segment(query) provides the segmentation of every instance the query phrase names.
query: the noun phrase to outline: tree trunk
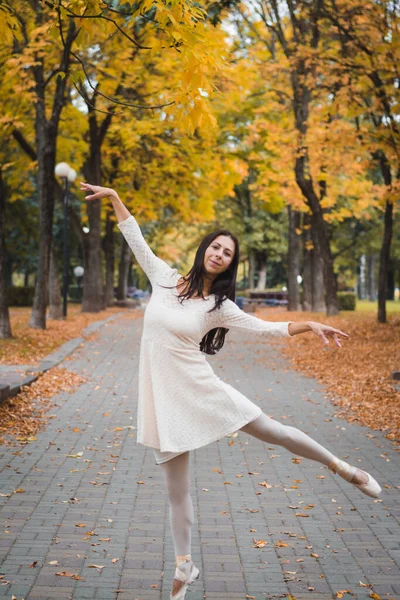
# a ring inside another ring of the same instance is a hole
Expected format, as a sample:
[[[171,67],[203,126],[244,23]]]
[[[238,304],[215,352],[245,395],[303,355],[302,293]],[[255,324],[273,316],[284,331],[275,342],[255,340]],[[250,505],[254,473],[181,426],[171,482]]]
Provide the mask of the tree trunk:
[[[393,233],[393,203],[388,200],[385,205],[384,224],[380,257],[378,283],[378,322],[385,323],[387,319],[386,312],[386,304],[388,284],[388,274],[390,255],[391,244]],[[391,168],[385,155],[382,151],[379,155],[379,161],[382,174],[385,184],[389,190],[392,183]]]
[[[387,319],[386,312],[386,304],[388,284],[388,273],[391,243],[393,231],[393,202],[387,202],[385,208],[384,225],[384,229],[381,249],[380,254],[378,293],[378,322],[385,323]]]
[[[83,291],[82,312],[98,312],[103,309],[104,301],[103,275],[102,268],[102,258],[100,228],[101,205],[99,200],[89,201],[87,208],[89,219],[89,233],[85,234],[83,249],[84,247],[84,264]],[[94,180],[87,178],[88,182]]]
[[[306,179],[304,172],[304,166],[301,165],[304,157],[296,157],[296,179],[298,184],[307,200],[312,212],[312,228],[316,233],[320,256],[323,262],[324,279],[326,294],[326,309],[328,315],[335,315],[339,313],[339,308],[337,294],[337,285],[333,267],[333,257],[331,252],[329,239],[326,224],[323,218],[322,209],[318,199],[313,189],[312,183],[310,179]]]
[[[358,297],[360,300],[364,300],[367,295],[367,265],[366,254],[361,254],[359,261],[359,268],[358,283],[357,287]]]
[[[256,259],[258,270],[258,279],[256,289],[259,290],[264,290],[266,286],[267,276],[267,253],[264,251],[260,251],[256,253]]]
[[[119,272],[117,294],[117,300],[122,301],[126,300],[127,294],[127,290],[128,278],[130,262],[130,248],[127,243],[124,237],[121,242],[121,249],[119,265]]]
[[[71,56],[70,51],[77,34],[75,23],[71,18],[68,25],[68,30],[64,32],[64,45],[59,64],[51,65],[44,64],[44,57],[38,51],[31,67],[35,82],[35,129],[36,153],[20,133],[19,142],[24,151],[31,155],[36,154],[38,163],[37,176],[37,187],[38,193],[40,234],[39,251],[39,262],[35,288],[34,300],[29,327],[46,329],[46,310],[48,294],[48,282],[54,206],[55,181],[54,176],[57,138],[60,118],[65,101],[65,91],[67,83]],[[42,27],[46,22],[47,16],[44,7],[39,3],[35,3],[35,11],[36,27]],[[51,81],[52,101],[50,106],[46,104],[46,94],[50,94],[48,86]],[[49,72],[54,70],[56,74],[54,78],[50,77]]]
[[[368,285],[368,299],[372,302],[376,302],[376,293],[375,270],[375,255],[371,255],[367,257]]]
[[[249,289],[254,289],[255,287],[255,259],[254,252],[250,250],[249,255]]]
[[[44,107],[37,101],[36,106],[36,139],[38,162],[37,184],[39,201],[39,220],[40,226],[39,259],[33,306],[29,326],[33,328],[46,329],[46,313],[48,294],[48,284],[50,257],[50,250],[52,242],[52,231],[54,208],[54,176],[56,149],[56,132],[51,129],[45,121]]]
[[[106,232],[103,241],[103,248],[105,256],[106,268],[105,302],[107,306],[112,306],[114,303],[114,264],[115,260],[114,245],[114,223],[111,217],[113,212],[107,210],[106,221]]]
[[[12,336],[7,297],[6,257],[5,232],[5,206],[6,202],[5,196],[6,192],[1,169],[0,167],[0,339],[12,338]]]
[[[49,313],[48,317],[51,319],[63,319],[63,312],[62,297],[60,287],[60,281],[55,247],[53,238],[53,240],[51,248],[49,276]]]
[[[313,249],[311,253],[311,266],[312,272],[311,276],[312,292],[312,312],[326,312],[324,277],[324,264],[319,249],[319,241],[316,233],[311,227],[311,234],[313,241]]]
[[[302,236],[303,240],[303,273],[302,277],[303,279],[302,283],[303,293],[302,307],[304,311],[310,312],[312,309],[312,247],[311,224],[311,216],[308,214],[303,214],[303,232]]]
[[[89,220],[89,234],[85,237],[84,252],[85,267],[83,286],[83,295],[82,312],[97,312],[103,309],[106,303],[105,295],[106,291],[103,285],[102,253],[101,248],[101,204],[99,200],[87,202],[87,209]],[[85,162],[83,169],[86,180],[95,185],[101,185],[102,181],[101,170],[101,147],[108,129],[111,122],[112,114],[108,114],[99,126],[95,109],[97,94],[96,90],[90,98],[82,91],[88,108],[89,130],[89,154]]]
[[[319,250],[324,266],[324,280],[326,293],[327,315],[335,315],[339,313],[339,308],[337,294],[337,285],[333,267],[334,260],[331,251],[327,225],[324,219],[321,204],[316,192],[310,171],[307,141],[307,134],[309,111],[309,106],[311,98],[311,92],[304,81],[309,71],[301,59],[296,67],[292,69],[291,75],[293,94],[293,104],[296,128],[299,134],[297,152],[295,162],[295,175],[296,181],[312,213],[312,229],[316,234],[318,240]],[[322,186],[322,197],[326,194],[325,186]]]
[[[298,278],[300,271],[299,248],[299,238],[296,230],[300,228],[300,213],[296,211],[289,205],[288,207],[289,223],[288,258],[288,311],[296,311],[300,310],[300,302]]]
[[[387,290],[386,299],[389,300],[393,301],[394,299],[395,285],[395,262],[391,259],[389,260],[388,275],[388,279]]]
[[[248,287],[248,282],[246,269],[247,267],[247,262],[248,261],[244,260],[242,261],[243,271],[244,288]]]
[[[103,275],[102,268],[101,229],[101,200],[87,201],[87,210],[89,221],[89,230],[84,239],[84,267],[82,312],[98,312],[103,309],[104,301]],[[97,125],[95,121],[95,116],[90,115],[89,120],[90,142],[89,155],[84,165],[83,170],[86,181],[96,185],[101,185],[101,158],[100,149],[98,145],[98,138]]]

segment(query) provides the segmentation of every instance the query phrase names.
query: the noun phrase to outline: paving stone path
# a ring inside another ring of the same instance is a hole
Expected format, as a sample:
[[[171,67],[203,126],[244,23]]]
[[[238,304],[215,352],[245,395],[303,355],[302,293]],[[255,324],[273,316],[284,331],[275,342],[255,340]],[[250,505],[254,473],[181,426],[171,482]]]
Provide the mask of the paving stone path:
[[[294,372],[267,339],[251,338],[230,331],[221,354],[208,358],[219,376],[250,397],[266,413],[281,422],[300,428],[340,457],[371,472],[384,488],[381,499],[373,500],[317,462],[293,456],[281,446],[271,446],[242,432],[223,438],[191,453],[192,495],[196,519],[192,535],[192,555],[201,572],[198,580],[189,587],[186,600],[219,600],[285,598],[304,600],[368,598],[400,598],[399,495],[399,454],[383,434],[334,417],[335,410],[316,381]],[[174,569],[174,556],[161,468],[155,464],[152,451],[136,443],[137,375],[142,319],[133,320],[125,315],[104,324],[93,340],[88,341],[59,365],[88,378],[73,394],[63,393],[53,397],[55,406],[45,430],[36,435],[38,440],[20,448],[0,447],[0,597],[30,600],[66,599],[141,600],[168,600]]]

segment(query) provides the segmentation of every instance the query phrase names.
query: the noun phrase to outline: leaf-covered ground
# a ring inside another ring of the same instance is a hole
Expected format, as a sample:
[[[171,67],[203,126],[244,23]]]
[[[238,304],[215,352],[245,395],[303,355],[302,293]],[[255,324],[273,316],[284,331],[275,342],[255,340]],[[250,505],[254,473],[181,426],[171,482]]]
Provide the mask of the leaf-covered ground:
[[[327,347],[316,336],[311,333],[297,335],[293,340],[275,340],[271,338],[272,342],[278,344],[283,354],[289,358],[293,367],[304,374],[315,377],[324,384],[333,404],[338,407],[336,415],[350,422],[356,421],[375,430],[381,430],[387,438],[400,448],[400,391],[392,377],[392,371],[400,371],[400,314],[391,314],[387,324],[377,323],[375,314],[351,312],[343,312],[340,316],[328,317],[323,314],[296,312],[260,308],[255,315],[269,321],[317,321],[333,326],[349,334],[349,338],[343,341],[341,348],[336,347],[332,340]]]
[[[47,320],[47,326],[46,330],[29,328],[28,324],[31,314],[31,308],[13,308],[10,312],[11,323],[13,338],[6,340],[0,340],[0,364],[18,365],[25,364],[37,366],[41,359],[55,350],[64,343],[76,337],[82,336],[82,330],[93,322],[102,320],[123,310],[119,307],[113,307],[97,313],[82,313],[80,305],[68,305],[68,315],[66,320]],[[126,311],[133,315],[142,316],[141,311]]]
[[[9,398],[0,405],[0,444],[14,446],[14,440],[20,445],[36,440],[35,434],[42,430],[49,419],[55,417],[47,414],[54,406],[54,402],[50,400],[52,396],[62,391],[71,392],[84,382],[83,378],[67,370],[55,367],[43,374],[29,386],[24,386],[21,392],[15,396]]]
[[[4,403],[0,404],[0,444],[11,446],[25,444],[35,440],[35,435],[44,428],[49,419],[54,418],[49,412],[54,408],[54,402],[50,399],[61,391],[72,392],[85,381],[82,377],[65,369],[55,367],[46,372],[29,386],[24,386],[22,390],[18,395],[8,398]],[[14,338],[9,340],[0,340],[0,363],[14,365],[22,364],[37,365],[40,360],[67,341],[76,337],[84,337],[92,339],[97,333],[83,336],[82,331],[92,322],[102,320],[121,311],[120,307],[111,308],[97,313],[80,313],[80,306],[74,305],[68,308],[68,318],[62,321],[54,320],[48,320],[46,330],[38,330],[27,327],[31,312],[29,308],[11,309],[11,321]],[[142,311],[126,310],[124,318],[142,318]]]

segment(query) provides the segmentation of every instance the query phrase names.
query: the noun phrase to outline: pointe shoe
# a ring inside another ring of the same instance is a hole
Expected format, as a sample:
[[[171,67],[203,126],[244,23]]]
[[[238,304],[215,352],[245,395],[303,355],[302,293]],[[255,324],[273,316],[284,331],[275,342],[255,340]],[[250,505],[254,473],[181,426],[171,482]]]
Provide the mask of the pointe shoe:
[[[358,468],[353,466],[336,457],[327,467],[336,474],[337,473],[343,478],[359,489],[367,495],[372,497],[377,498],[382,490],[382,489],[376,480],[368,473],[360,469],[368,478],[368,482],[359,484],[352,482],[352,480]]]
[[[179,568],[183,563],[191,561],[191,556],[189,553],[188,555],[176,556],[175,560],[176,568],[174,578],[185,583],[174,596],[171,591],[170,596],[170,600],[184,600],[188,586],[195,580],[199,577],[200,570],[192,563],[189,575]]]

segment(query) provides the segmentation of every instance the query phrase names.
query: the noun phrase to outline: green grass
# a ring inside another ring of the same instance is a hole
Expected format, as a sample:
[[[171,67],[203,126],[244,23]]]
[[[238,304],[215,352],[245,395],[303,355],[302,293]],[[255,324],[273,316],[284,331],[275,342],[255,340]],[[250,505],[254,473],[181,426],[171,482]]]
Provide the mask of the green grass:
[[[378,308],[378,302],[373,302],[366,300],[356,300],[356,312],[377,312]],[[400,313],[400,301],[386,301],[386,311],[391,314],[396,313]]]

